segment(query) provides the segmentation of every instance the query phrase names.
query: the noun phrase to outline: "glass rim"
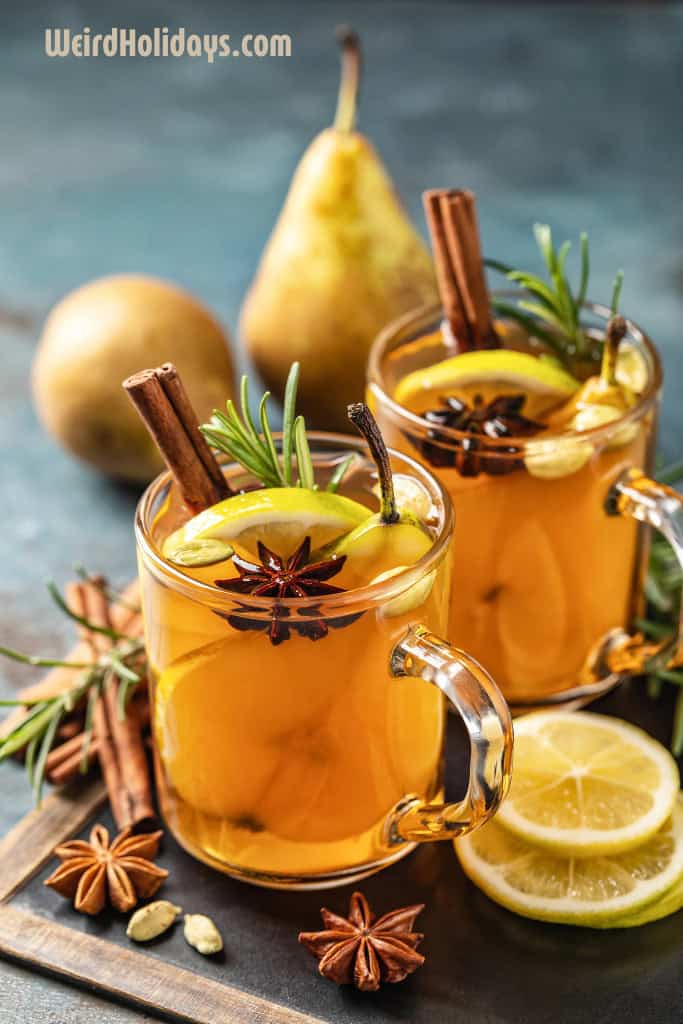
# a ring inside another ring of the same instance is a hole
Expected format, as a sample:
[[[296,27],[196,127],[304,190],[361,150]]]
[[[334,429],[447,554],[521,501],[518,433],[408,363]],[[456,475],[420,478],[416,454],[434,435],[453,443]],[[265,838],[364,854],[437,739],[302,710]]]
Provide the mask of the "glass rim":
[[[150,536],[150,513],[154,502],[164,487],[173,483],[171,470],[164,470],[146,487],[137,504],[134,521],[136,542],[141,555],[174,590],[193,600],[235,613],[237,604],[249,603],[249,618],[258,618],[261,612],[264,621],[269,620],[274,607],[310,612],[297,619],[302,623],[312,619],[328,619],[342,612],[346,615],[379,606],[399,596],[436,569],[452,540],[455,517],[452,501],[444,486],[432,472],[407,454],[389,448],[391,461],[406,464],[421,483],[426,483],[432,500],[438,497],[440,513],[439,531],[430,549],[413,565],[403,567],[383,581],[329,595],[282,599],[235,594],[189,576],[178,566],[172,564],[160,553]],[[316,443],[336,445],[343,451],[356,451],[363,455],[367,465],[374,467],[364,440],[351,435],[321,431],[307,431],[312,457],[316,462]],[[226,471],[237,470],[242,475],[251,475],[238,463],[221,459]],[[272,432],[276,445],[282,440],[282,432]]]
[[[626,425],[641,418],[657,400],[662,388],[662,366],[658,350],[648,335],[636,322],[625,316],[627,328],[626,340],[631,339],[646,350],[652,365],[648,367],[647,386],[634,405],[620,416],[603,424],[581,430],[567,429],[543,432],[531,438],[492,438],[482,435],[478,436],[479,452],[496,453],[498,458],[519,458],[520,454],[542,452],[549,441],[560,444],[569,443],[574,439],[599,441],[608,439]],[[409,424],[418,435],[427,435],[435,430],[434,424],[396,402],[384,387],[381,362],[388,344],[400,331],[409,329],[412,324],[443,319],[443,308],[440,302],[417,307],[386,325],[374,341],[369,354],[367,373],[368,387],[376,400],[390,411],[395,418]],[[438,438],[432,440],[446,447],[448,441],[461,442],[471,436],[465,431],[438,425]],[[586,300],[582,307],[606,322],[612,311],[605,305]],[[503,298],[519,297],[520,291],[494,290],[490,294]],[[514,452],[504,451],[512,445],[516,446]]]

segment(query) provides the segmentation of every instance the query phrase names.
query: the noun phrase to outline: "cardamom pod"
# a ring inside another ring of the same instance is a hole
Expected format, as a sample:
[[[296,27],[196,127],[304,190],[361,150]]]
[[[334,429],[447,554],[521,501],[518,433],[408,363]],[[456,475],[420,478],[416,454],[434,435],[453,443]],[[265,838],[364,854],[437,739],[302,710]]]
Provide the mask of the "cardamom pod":
[[[213,921],[207,916],[200,914],[185,914],[184,937],[190,945],[203,955],[210,955],[220,952],[223,948],[223,941],[221,935]]]
[[[144,906],[135,911],[129,920],[126,932],[128,937],[137,942],[145,942],[155,938],[167,930],[173,923],[183,909],[165,900],[158,900]]]

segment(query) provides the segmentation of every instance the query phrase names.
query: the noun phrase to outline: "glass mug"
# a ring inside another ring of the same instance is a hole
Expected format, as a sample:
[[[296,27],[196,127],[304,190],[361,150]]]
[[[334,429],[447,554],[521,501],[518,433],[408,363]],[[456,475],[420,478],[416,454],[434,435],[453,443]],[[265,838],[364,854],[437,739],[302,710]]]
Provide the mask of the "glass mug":
[[[405,856],[420,841],[452,838],[485,822],[495,811],[510,785],[513,734],[508,708],[488,673],[470,656],[444,642],[451,586],[452,507],[446,492],[429,472],[404,455],[391,453],[393,471],[411,475],[427,493],[432,507],[434,544],[420,561],[379,583],[325,597],[291,598],[277,602],[290,621],[324,620],[332,629],[316,643],[292,630],[290,640],[275,647],[263,631],[234,629],[226,620],[239,601],[249,601],[249,619],[271,622],[272,598],[235,596],[215,586],[216,566],[186,573],[161,557],[160,543],[181,522],[183,507],[168,472],[152,483],[140,500],[136,520],[141,595],[150,668],[157,781],[163,816],[180,843],[191,853],[232,876],[279,889],[326,887],[360,878]],[[345,454],[358,453],[345,479],[344,493],[375,508],[376,471],[361,441],[340,435],[310,434],[317,479],[324,484]],[[463,717],[471,748],[468,790],[462,802],[444,804],[443,763],[446,701]],[[226,478],[237,491],[255,483],[241,466],[225,465]]]
[[[643,386],[637,403],[617,420],[587,431],[537,435],[530,439],[477,437],[477,451],[467,456],[468,434],[435,425],[392,399],[396,384],[408,373],[452,356],[441,336],[442,309],[424,307],[390,324],[377,339],[369,356],[368,400],[388,444],[417,458],[436,473],[454,503],[458,524],[454,539],[454,589],[448,638],[456,644],[466,639],[468,649],[487,665],[509,703],[517,710],[551,704],[579,704],[607,690],[620,680],[612,665],[641,665],[654,649],[625,631],[641,607],[648,546],[643,522],[661,529],[682,555],[682,497],[648,478],[654,463],[657,415],[662,381],[660,358],[648,337],[630,321],[626,341],[637,349]],[[610,312],[605,307],[587,303],[589,336],[597,338]],[[628,657],[615,658],[615,649],[628,645]],[[549,459],[558,467],[548,472]]]

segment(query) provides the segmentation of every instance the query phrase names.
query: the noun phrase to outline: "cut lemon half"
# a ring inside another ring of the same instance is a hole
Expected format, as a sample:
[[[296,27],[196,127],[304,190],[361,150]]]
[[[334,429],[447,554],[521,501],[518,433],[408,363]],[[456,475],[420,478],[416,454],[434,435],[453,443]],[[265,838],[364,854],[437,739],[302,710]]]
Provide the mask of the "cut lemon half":
[[[431,400],[440,395],[469,396],[475,393],[482,396],[484,401],[490,401],[497,396],[524,393],[527,397],[523,410],[524,416],[534,419],[570,397],[579,388],[579,381],[556,364],[522,352],[499,349],[464,353],[406,375],[395,388],[394,397],[399,404],[412,408],[418,404],[417,400]]]
[[[475,832],[455,841],[456,853],[467,876],[493,900],[515,913],[538,920],[591,927],[627,927],[653,920],[656,905],[679,887],[683,878],[683,809],[679,801],[672,815],[657,832],[636,849],[625,853],[585,858],[564,857],[538,848],[511,834],[494,819]]]
[[[562,856],[593,856],[627,851],[645,842],[660,828],[672,812],[679,787],[679,772],[675,761],[667,749],[639,728],[617,719],[588,712],[555,712],[534,713],[515,720],[515,767],[510,794],[498,813],[499,823],[520,838]]]
[[[163,549],[165,555],[171,559],[174,552],[191,542],[214,538],[226,542],[237,542],[244,548],[254,554],[259,540],[283,557],[290,556],[306,536],[310,536],[312,548],[317,548],[353,529],[371,515],[371,509],[342,495],[323,491],[313,491],[305,488],[279,487],[252,491],[227,498],[196,515],[166,539]]]

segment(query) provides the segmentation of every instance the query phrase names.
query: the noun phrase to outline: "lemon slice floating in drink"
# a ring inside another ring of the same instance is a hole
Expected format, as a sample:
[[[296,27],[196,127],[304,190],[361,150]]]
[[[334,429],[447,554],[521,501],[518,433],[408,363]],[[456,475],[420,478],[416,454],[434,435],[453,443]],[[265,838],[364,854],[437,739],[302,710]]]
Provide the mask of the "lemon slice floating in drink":
[[[467,396],[475,392],[486,402],[503,395],[523,394],[527,396],[523,411],[525,417],[536,419],[570,397],[579,388],[579,381],[555,363],[523,352],[499,349],[463,353],[406,375],[396,387],[394,398],[397,402],[414,409],[416,400],[440,395]]]
[[[218,540],[228,543],[237,543],[251,553],[256,553],[258,540],[287,558],[297,548],[304,536],[310,536],[312,547],[318,547],[355,528],[371,515],[371,509],[340,494],[292,487],[278,487],[261,489],[233,496],[212,506],[195,516],[168,537],[164,544],[163,553],[170,558],[185,546],[201,540]]]
[[[666,749],[640,729],[620,720],[592,713],[539,712],[517,719],[515,723],[515,769],[510,794],[498,813],[499,824],[522,840],[551,851],[553,855],[589,857],[625,852],[643,844],[659,830],[673,811],[680,783],[676,762]]]
[[[673,912],[683,903],[683,807],[679,799],[673,813],[657,832],[636,849],[626,852],[584,858],[566,857],[534,845],[509,832],[496,818],[474,833],[456,840],[455,847],[461,864],[468,877],[491,898],[513,912],[538,920],[602,928],[633,927]]]

